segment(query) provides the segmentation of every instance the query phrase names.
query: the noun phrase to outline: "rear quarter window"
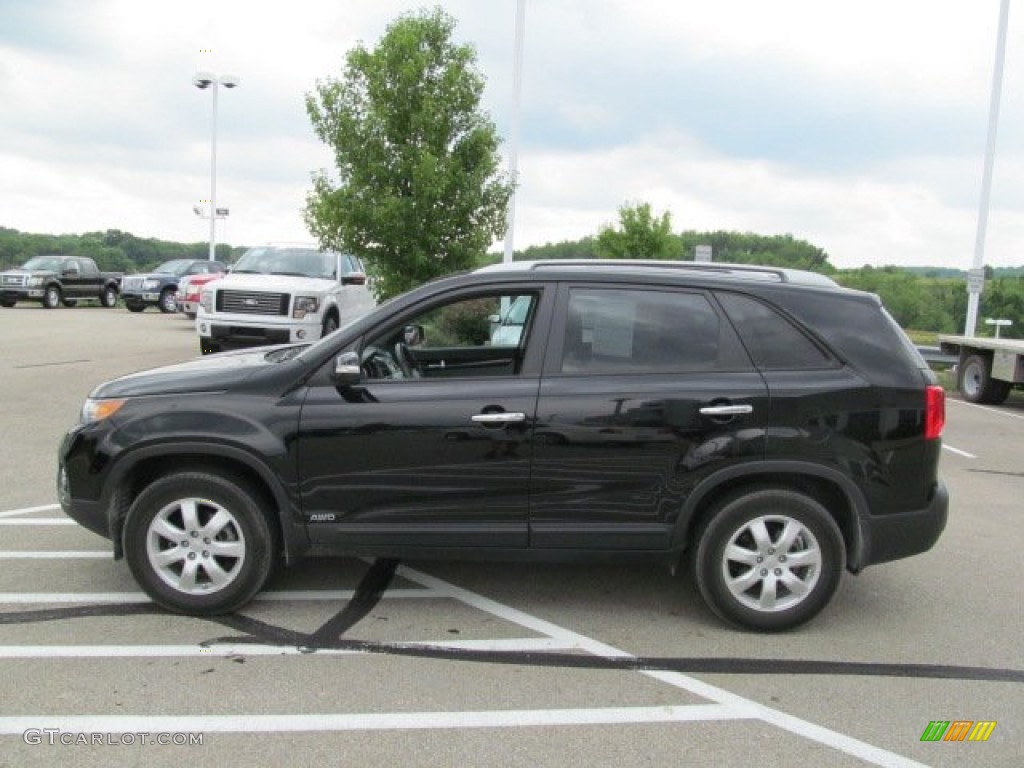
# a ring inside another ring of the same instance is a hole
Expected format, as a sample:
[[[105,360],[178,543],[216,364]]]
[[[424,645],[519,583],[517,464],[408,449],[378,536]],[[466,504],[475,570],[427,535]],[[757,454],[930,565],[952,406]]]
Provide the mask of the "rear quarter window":
[[[721,293],[717,297],[737,330],[757,368],[765,370],[819,369],[835,366],[831,356],[781,313],[759,300],[737,294]]]

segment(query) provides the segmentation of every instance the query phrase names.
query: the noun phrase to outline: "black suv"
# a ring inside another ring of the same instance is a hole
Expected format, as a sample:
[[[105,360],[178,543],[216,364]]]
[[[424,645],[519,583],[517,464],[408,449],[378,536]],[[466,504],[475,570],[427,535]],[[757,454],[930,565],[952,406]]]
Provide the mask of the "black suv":
[[[673,262],[552,261],[491,267],[427,284],[388,303],[314,344],[226,353],[118,379],[95,388],[59,451],[58,490],[66,513],[108,539],[153,600],[173,611],[202,616],[236,610],[262,588],[274,564],[312,555],[510,559],[648,558],[675,566],[685,553],[708,606],[730,623],[759,630],[783,630],[809,620],[830,601],[843,572],[924,552],[935,543],[946,523],[948,495],[937,475],[945,396],[925,362],[873,295],[847,290],[820,275],[779,269]]]

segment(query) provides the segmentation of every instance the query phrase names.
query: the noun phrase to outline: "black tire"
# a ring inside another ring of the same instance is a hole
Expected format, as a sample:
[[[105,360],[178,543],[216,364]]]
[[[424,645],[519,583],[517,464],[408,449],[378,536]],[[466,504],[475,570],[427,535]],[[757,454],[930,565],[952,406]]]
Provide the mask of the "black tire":
[[[991,374],[991,359],[987,355],[969,355],[959,367],[959,375],[958,388],[963,398],[969,402],[983,404],[1002,404],[1007,398],[1011,389],[1011,383],[992,379]]]
[[[332,314],[329,313],[323,320],[321,332],[321,338],[325,337],[337,330],[339,326],[337,318]]]
[[[107,286],[102,292],[100,298],[100,302],[104,308],[112,308],[116,306],[118,298],[118,293],[117,289],[111,286]]]
[[[13,308],[16,304],[16,300],[2,300],[0,303],[0,307],[9,308]]]
[[[53,285],[46,287],[42,301],[44,308],[50,309],[54,309],[58,307],[62,300],[62,295],[60,289]]]
[[[173,313],[177,311],[176,293],[176,289],[170,288],[165,288],[160,294],[157,305],[161,313],[168,314]]]
[[[200,339],[200,351],[202,355],[213,354],[221,351],[221,346],[214,342],[209,342],[203,339]]]
[[[842,535],[834,520],[820,503],[801,493],[779,488],[761,488],[727,498],[712,511],[695,541],[696,552],[691,561],[698,586],[708,606],[721,618],[741,628],[767,632],[785,631],[803,624],[818,614],[830,601],[838,586],[845,566],[845,554]]]
[[[126,301],[125,305],[128,311],[135,313],[141,312],[145,310],[146,306],[145,304]]]
[[[173,612],[196,616],[218,615],[234,611],[252,599],[269,577],[275,557],[275,543],[266,514],[256,497],[240,479],[197,471],[183,471],[158,479],[140,493],[129,510],[123,533],[124,553],[136,581],[155,602]]]
[[[77,306],[78,301],[75,299],[63,299],[61,303],[65,307],[72,308]]]

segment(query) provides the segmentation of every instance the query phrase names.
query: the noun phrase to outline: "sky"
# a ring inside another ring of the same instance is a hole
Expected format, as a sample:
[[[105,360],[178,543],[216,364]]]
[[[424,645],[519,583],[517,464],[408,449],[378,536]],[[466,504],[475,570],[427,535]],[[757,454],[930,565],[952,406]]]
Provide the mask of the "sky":
[[[824,249],[835,266],[889,265],[969,268],[975,259],[1000,0],[526,0],[513,247],[581,239],[617,223],[620,206],[649,203],[656,214],[669,212],[674,230],[733,231],[792,236]],[[26,232],[58,234],[120,229],[141,237],[187,242],[208,241],[209,222],[193,213],[210,199],[213,92],[192,87],[197,70],[238,76],[239,88],[218,90],[216,204],[231,211],[218,225],[217,241],[237,245],[309,239],[302,212],[314,172],[332,170],[332,152],[315,137],[303,102],[319,81],[341,76],[346,53],[359,42],[372,48],[399,15],[438,4],[456,19],[455,42],[473,45],[486,85],[482,107],[498,127],[506,162],[515,126],[514,63],[517,0],[292,0],[286,4],[217,0],[0,0],[0,225]],[[993,266],[1024,266],[1024,6],[1011,0],[1000,116],[983,262]]]

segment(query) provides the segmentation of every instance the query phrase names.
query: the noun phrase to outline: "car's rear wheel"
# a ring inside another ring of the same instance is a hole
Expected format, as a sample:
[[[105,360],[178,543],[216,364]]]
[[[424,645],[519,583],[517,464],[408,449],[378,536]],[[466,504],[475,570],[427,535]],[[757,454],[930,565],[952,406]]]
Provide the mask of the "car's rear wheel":
[[[991,361],[988,357],[981,355],[970,355],[964,361],[960,369],[960,377],[959,388],[963,398],[969,402],[976,403],[999,404],[1005,401],[1011,389],[1011,383],[993,379],[991,375]]]
[[[126,559],[138,583],[155,602],[172,611],[192,615],[213,615],[231,612],[248,602],[262,587],[270,573],[274,558],[275,545],[266,514],[257,497],[242,480],[198,471],[183,471],[160,478],[142,491],[130,508],[123,532]]]
[[[63,299],[61,303],[66,307],[71,308],[77,306],[78,301],[75,299]]]
[[[8,300],[0,300],[0,306],[7,308],[13,308],[16,304],[16,300]]]
[[[705,600],[714,612],[727,621],[743,628],[761,631],[782,631],[796,627],[817,615],[828,603],[838,587],[845,562],[842,534],[827,510],[815,500],[801,493],[779,488],[762,488],[728,498],[714,509],[698,535],[693,563],[697,583]]]
[[[144,311],[147,306],[143,303],[139,303],[130,301],[126,301],[125,304],[127,310],[134,313],[138,313]]]

